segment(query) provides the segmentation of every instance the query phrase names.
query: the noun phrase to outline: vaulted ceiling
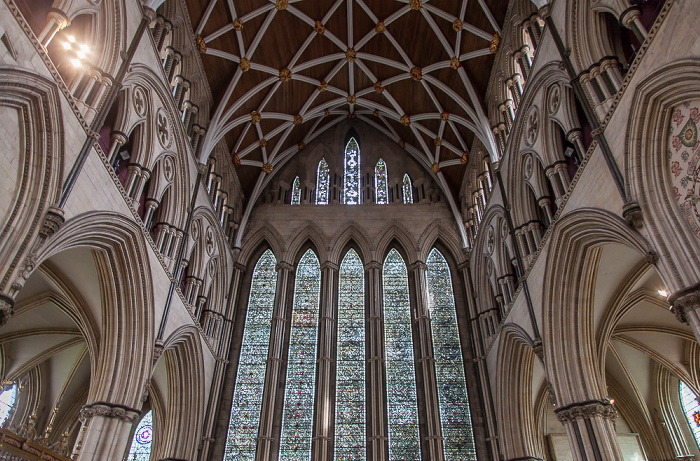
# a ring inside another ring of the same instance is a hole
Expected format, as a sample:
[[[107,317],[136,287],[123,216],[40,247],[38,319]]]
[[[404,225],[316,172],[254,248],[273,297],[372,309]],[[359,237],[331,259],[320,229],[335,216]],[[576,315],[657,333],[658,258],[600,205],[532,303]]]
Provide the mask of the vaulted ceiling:
[[[489,48],[495,33],[500,32],[508,0],[324,0],[186,0],[192,23],[216,107],[203,146],[202,157],[206,157],[220,139],[224,139],[230,148],[244,192],[250,200],[263,185],[264,170],[277,169],[316,136],[347,117],[356,118],[379,129],[404,147],[407,153],[435,172],[439,166],[438,181],[456,197],[465,170],[462,159],[477,136],[490,149],[493,143],[483,101],[494,57]]]

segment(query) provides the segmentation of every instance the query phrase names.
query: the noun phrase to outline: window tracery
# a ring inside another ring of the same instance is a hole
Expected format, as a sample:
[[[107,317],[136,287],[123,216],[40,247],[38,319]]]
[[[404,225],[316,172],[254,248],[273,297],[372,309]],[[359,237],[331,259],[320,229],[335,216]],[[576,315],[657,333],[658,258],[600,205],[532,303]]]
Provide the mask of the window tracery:
[[[697,397],[690,387],[681,380],[679,386],[679,391],[682,408],[692,432],[696,443],[700,448],[700,404]]]
[[[253,274],[238,371],[236,381],[225,451],[225,460],[254,459],[255,453],[265,376],[276,284],[276,259],[271,250],[266,250],[257,262]]]
[[[284,401],[282,430],[279,459],[293,461],[301,459],[310,459],[315,390],[317,330],[320,286],[320,267],[318,259],[312,250],[308,250],[301,259],[297,267],[295,284],[286,385]]]
[[[292,193],[291,204],[294,205],[299,205],[301,200],[301,194],[300,181],[298,176],[293,180]]]
[[[10,388],[3,391],[0,395],[0,427],[4,424],[10,415],[12,409],[15,403],[17,395],[17,384],[13,384]]]
[[[344,166],[344,203],[349,205],[360,204],[360,153],[359,146],[355,138],[351,138],[348,142],[345,149]]]
[[[148,411],[143,417],[139,423],[134,434],[128,456],[127,457],[127,461],[147,461],[150,459],[153,436],[153,430],[152,411]]]
[[[335,426],[335,459],[339,461],[361,461],[365,459],[365,334],[364,295],[364,267],[357,253],[350,249],[340,265],[339,278],[337,362]]]
[[[319,163],[317,171],[316,203],[318,205],[324,205],[328,204],[329,193],[330,177],[329,168],[327,163],[324,157]]]
[[[403,180],[403,203],[408,204],[413,204],[413,193],[411,180],[408,174],[405,174]]]
[[[376,204],[388,204],[388,188],[387,171],[386,164],[383,159],[380,158],[375,167],[375,182]]]

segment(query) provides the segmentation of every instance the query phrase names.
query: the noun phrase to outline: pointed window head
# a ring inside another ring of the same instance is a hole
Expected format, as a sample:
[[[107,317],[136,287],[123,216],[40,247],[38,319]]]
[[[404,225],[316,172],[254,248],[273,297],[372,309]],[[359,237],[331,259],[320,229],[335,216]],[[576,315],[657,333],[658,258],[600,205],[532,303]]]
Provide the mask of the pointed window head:
[[[301,196],[300,181],[298,176],[293,180],[292,193],[291,204],[294,205],[298,205],[300,204]]]
[[[383,159],[380,159],[377,163],[375,169],[375,182],[376,204],[388,204],[388,187],[387,170],[386,165]]]
[[[412,183],[410,178],[408,174],[405,174],[403,180],[403,203],[408,204],[413,204],[413,192]]]
[[[328,204],[329,192],[330,177],[329,168],[327,163],[324,157],[319,163],[317,171],[316,205],[324,205]]]
[[[360,153],[359,146],[355,138],[351,138],[347,144],[345,149],[344,166],[344,203],[349,205],[360,204]]]

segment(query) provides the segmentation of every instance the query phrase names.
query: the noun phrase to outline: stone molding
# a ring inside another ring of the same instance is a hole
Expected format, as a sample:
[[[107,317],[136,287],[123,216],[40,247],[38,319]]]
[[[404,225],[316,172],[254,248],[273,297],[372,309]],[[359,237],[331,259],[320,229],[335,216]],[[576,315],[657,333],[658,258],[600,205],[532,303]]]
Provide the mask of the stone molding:
[[[13,309],[15,302],[10,296],[0,293],[0,326],[4,325],[11,317],[13,313]]]
[[[682,290],[672,295],[669,300],[672,306],[671,310],[679,321],[683,323],[688,323],[688,318],[690,313],[700,309],[700,284],[699,284],[684,290]]]
[[[83,406],[80,411],[80,419],[83,423],[95,416],[101,416],[118,419],[132,424],[137,422],[141,414],[139,410],[120,405],[103,402],[97,402]]]
[[[587,401],[589,402],[576,403],[554,410],[558,420],[563,424],[573,422],[582,419],[590,419],[599,416],[605,419],[615,419],[617,415],[616,409],[609,403],[602,401]]]

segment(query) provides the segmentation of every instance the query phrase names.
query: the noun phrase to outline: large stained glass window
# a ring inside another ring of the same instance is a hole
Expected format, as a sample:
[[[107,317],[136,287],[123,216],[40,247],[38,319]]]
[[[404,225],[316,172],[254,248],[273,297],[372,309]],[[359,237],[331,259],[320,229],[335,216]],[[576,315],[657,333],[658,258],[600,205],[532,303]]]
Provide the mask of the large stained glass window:
[[[344,173],[344,203],[350,205],[355,204],[359,204],[360,200],[360,153],[359,146],[355,138],[351,138],[347,144],[345,150]]]
[[[376,204],[384,204],[388,203],[388,191],[387,168],[385,163],[383,159],[380,159],[377,163],[375,169],[375,182]]]
[[[148,411],[143,417],[139,423],[134,434],[127,460],[130,461],[148,461],[150,458],[152,444],[153,434],[152,411]]]
[[[389,459],[394,460],[420,460],[416,387],[412,338],[407,267],[397,250],[392,249],[385,259],[383,269],[383,293],[386,366],[387,399],[389,430]]]
[[[682,407],[695,439],[696,443],[700,448],[700,404],[697,397],[690,387],[686,385],[683,381],[680,381],[679,390]]]
[[[280,460],[291,461],[309,460],[311,455],[311,443],[315,390],[316,350],[320,284],[320,267],[318,259],[312,250],[308,250],[301,259],[297,267],[290,338],[289,352],[280,449]]]
[[[12,409],[15,403],[17,395],[17,385],[13,384],[10,388],[5,390],[0,393],[0,426],[2,426],[5,422],[9,416]]]
[[[293,180],[292,193],[291,204],[294,205],[300,205],[301,195],[300,181],[298,176]]]
[[[436,249],[432,249],[427,260],[427,280],[432,332],[440,415],[446,460],[467,460],[476,458],[464,370],[452,287],[450,270],[444,256]]]
[[[234,393],[228,433],[225,450],[225,460],[253,460],[255,455],[265,376],[276,284],[276,259],[271,251],[267,250],[259,259],[254,269],[246,318],[239,364]]]
[[[364,270],[362,262],[356,252],[350,249],[340,265],[339,278],[338,320],[335,431],[335,461],[362,461],[366,460],[365,421],[365,330],[364,299]]]
[[[329,192],[330,178],[329,167],[325,159],[321,159],[317,171],[316,203],[318,205],[324,205],[328,204]]]
[[[405,174],[403,180],[403,203],[408,204],[413,204],[413,192],[411,180],[408,174]]]

